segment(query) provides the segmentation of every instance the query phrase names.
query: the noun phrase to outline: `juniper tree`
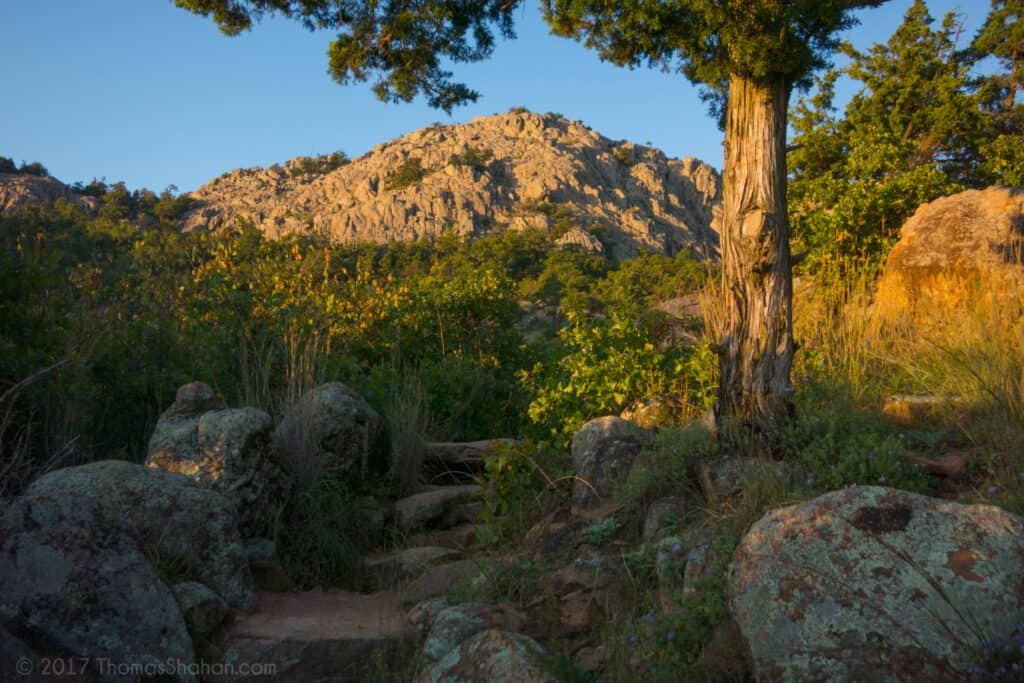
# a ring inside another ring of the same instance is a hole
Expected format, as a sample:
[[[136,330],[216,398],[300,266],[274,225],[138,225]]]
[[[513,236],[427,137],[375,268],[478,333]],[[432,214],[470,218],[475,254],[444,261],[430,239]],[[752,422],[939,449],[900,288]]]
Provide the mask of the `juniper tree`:
[[[689,80],[704,86],[707,99],[721,116],[725,131],[724,203],[721,242],[727,322],[720,346],[719,426],[746,427],[771,438],[790,413],[790,373],[793,355],[791,262],[786,197],[786,122],[790,93],[837,48],[836,33],[854,24],[853,10],[882,5],[886,0],[542,0],[542,13],[555,34],[573,38],[596,50],[602,59],[624,66],[648,65],[682,73]],[[329,72],[340,84],[372,80],[377,97],[390,101],[407,101],[422,93],[431,105],[449,111],[457,104],[476,99],[478,94],[442,68],[442,61],[469,62],[486,59],[494,50],[495,36],[513,37],[513,13],[523,0],[176,0],[176,5],[213,19],[230,35],[247,29],[265,13],[280,12],[310,27],[338,32],[329,49]]]

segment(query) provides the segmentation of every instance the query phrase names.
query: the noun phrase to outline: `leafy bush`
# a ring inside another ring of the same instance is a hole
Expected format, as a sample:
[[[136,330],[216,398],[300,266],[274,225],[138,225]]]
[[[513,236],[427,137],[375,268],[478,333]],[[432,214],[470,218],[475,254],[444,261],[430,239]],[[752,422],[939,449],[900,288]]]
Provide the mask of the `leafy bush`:
[[[417,184],[427,175],[427,171],[422,165],[421,159],[417,157],[410,157],[403,162],[385,181],[385,189],[389,191],[397,191]]]
[[[479,518],[486,526],[483,533],[495,541],[507,541],[518,538],[544,514],[544,507],[541,500],[544,493],[560,474],[559,470],[568,463],[561,462],[561,468],[557,457],[532,441],[526,440],[514,446],[501,444],[484,455],[484,474],[477,479],[483,490],[483,506]]]
[[[471,168],[479,172],[485,172],[488,168],[488,163],[494,156],[493,151],[488,149],[483,149],[469,146],[462,154],[452,154],[450,158],[450,163],[455,166],[463,166]]]
[[[310,174],[319,175],[326,174],[351,162],[343,151],[338,151],[330,154],[311,157],[302,157],[295,160],[289,165],[291,176],[296,177],[301,175]]]
[[[633,166],[636,162],[634,151],[632,145],[621,145],[614,148],[612,154],[615,159],[624,166],[628,167]]]
[[[570,312],[568,326],[558,333],[566,353],[556,364],[538,364],[530,371],[521,373],[521,380],[532,388],[535,397],[526,412],[540,434],[560,446],[567,446],[573,435],[587,420],[602,415],[617,414],[629,403],[639,398],[657,394],[683,394],[685,389],[688,353],[680,349],[657,349],[647,327],[635,320],[617,313],[603,321],[594,321]]]

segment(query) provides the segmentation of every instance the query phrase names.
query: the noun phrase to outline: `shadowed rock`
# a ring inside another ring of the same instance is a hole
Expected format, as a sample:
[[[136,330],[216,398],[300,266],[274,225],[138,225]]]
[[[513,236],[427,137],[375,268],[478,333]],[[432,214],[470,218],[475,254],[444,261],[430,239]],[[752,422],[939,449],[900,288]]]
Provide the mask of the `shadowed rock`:
[[[10,505],[0,522],[0,620],[37,635],[58,651],[54,656],[78,658],[103,680],[130,681],[136,678],[127,671],[122,675],[107,671],[108,666],[143,667],[162,666],[169,661],[188,666],[194,662],[192,643],[174,597],[140,547],[134,524],[95,498],[67,491],[31,492]],[[179,680],[192,680],[187,674]]]
[[[250,609],[253,603],[252,580],[233,505],[221,495],[196,485],[188,477],[121,461],[101,461],[78,467],[66,468],[49,473],[32,484],[26,492],[26,496],[83,497],[92,499],[103,512],[102,520],[117,521],[116,532],[130,534],[134,542],[165,572],[182,575],[176,579],[194,579],[213,589],[233,608]]]

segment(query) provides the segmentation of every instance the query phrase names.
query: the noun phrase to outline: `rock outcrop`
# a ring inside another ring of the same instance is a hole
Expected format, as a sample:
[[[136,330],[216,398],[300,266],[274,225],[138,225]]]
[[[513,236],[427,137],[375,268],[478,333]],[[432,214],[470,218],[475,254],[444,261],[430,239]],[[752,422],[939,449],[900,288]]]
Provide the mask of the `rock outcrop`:
[[[59,199],[65,200],[89,210],[94,210],[98,204],[96,198],[80,195],[57,179],[49,176],[28,174],[12,174],[0,173],[0,214],[12,213],[28,205],[53,202]]]
[[[211,388],[202,382],[194,382],[179,388],[175,401],[160,417],[150,441],[146,463],[148,467],[186,475],[198,483],[220,493],[237,505],[240,526],[247,535],[258,534],[265,530],[267,520],[286,490],[286,479],[270,443],[272,420],[268,414],[255,408],[223,409]]]
[[[883,277],[879,282],[875,303],[882,313],[926,313],[935,308],[953,308],[967,304],[978,294],[977,284],[994,293],[1015,292],[1024,284],[1022,253],[1024,246],[1024,188],[992,187],[984,190],[972,190],[941,198],[921,206],[900,230],[900,239],[890,252]]]
[[[967,680],[986,640],[1006,642],[1024,618],[1024,520],[992,506],[963,505],[884,487],[854,487],[820,496],[814,500],[769,512],[750,529],[731,560],[728,589],[731,610],[749,648],[757,680],[891,680],[912,681]]]
[[[485,234],[497,229],[552,228],[557,221],[556,211],[572,217],[580,229],[570,231],[562,241],[596,252],[608,250],[615,259],[629,258],[642,250],[672,255],[687,247],[703,258],[717,255],[716,212],[721,192],[721,178],[713,168],[692,158],[670,159],[656,149],[609,140],[579,123],[554,114],[542,115],[518,111],[480,118],[463,125],[433,125],[377,147],[354,161],[323,174],[304,174],[305,158],[268,168],[237,169],[202,186],[192,194],[197,204],[181,221],[185,230],[216,230],[246,219],[272,238],[293,232],[327,235],[332,241],[385,243],[436,237],[450,230],[464,236]]]

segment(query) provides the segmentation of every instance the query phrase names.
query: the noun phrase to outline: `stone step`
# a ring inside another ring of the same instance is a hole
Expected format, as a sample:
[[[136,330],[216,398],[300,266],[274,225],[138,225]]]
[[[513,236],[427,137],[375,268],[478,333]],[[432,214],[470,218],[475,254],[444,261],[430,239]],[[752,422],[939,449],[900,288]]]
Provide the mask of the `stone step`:
[[[220,666],[211,667],[213,675],[203,676],[210,681],[258,680],[307,682],[328,681],[359,683],[378,678],[384,665],[396,673],[414,652],[416,633],[406,620],[398,593],[387,591],[370,594],[362,594],[340,591],[310,591],[299,593],[258,593],[256,613],[240,616],[219,639],[221,655]]]

